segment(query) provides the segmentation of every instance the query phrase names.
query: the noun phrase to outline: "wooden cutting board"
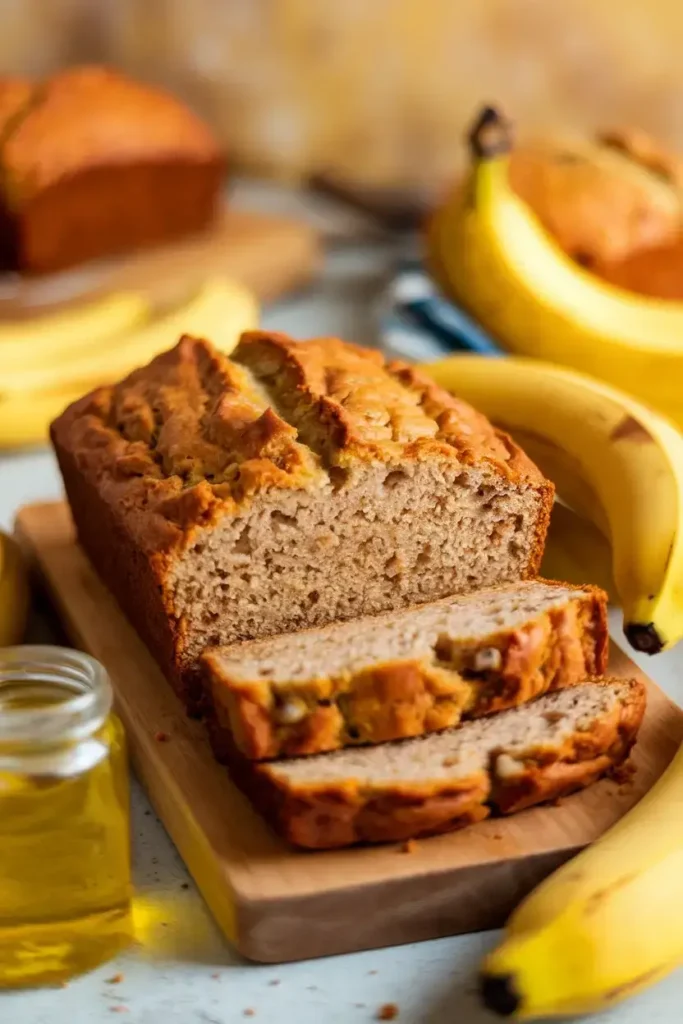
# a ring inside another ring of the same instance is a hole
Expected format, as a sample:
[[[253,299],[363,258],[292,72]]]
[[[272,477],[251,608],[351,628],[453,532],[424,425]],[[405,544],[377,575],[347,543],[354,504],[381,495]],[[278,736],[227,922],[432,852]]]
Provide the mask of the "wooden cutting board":
[[[635,753],[635,782],[623,788],[607,780],[554,806],[533,809],[507,819],[493,819],[451,835],[422,840],[409,855],[397,845],[315,853],[296,852],[277,838],[232,784],[224,769],[213,761],[200,723],[189,721],[158,668],[77,545],[65,503],[26,506],[17,517],[17,533],[36,564],[73,643],[103,662],[112,679],[119,713],[125,725],[136,772],[223,931],[243,955],[254,960],[273,963],[397,944],[497,926],[540,879],[600,834],[634,804],[666,767],[683,736],[683,713],[650,681],[649,706]],[[611,669],[616,674],[639,675],[636,666],[614,647]],[[165,743],[154,738],[161,731],[169,737]]]
[[[57,274],[34,277],[0,273],[0,319],[14,319],[32,316],[64,304],[108,292],[132,289],[149,294],[154,303],[171,303],[177,301],[212,274],[220,274],[237,279],[252,289],[261,300],[269,301],[309,280],[320,266],[323,249],[315,228],[302,221],[235,210],[227,207],[209,231],[181,241],[104,261],[91,263]]]

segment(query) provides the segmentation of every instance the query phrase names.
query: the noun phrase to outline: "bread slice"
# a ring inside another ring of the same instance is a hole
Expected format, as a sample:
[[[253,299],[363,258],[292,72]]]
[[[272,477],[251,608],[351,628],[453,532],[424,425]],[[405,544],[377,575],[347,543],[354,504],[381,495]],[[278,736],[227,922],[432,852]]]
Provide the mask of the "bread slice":
[[[249,758],[260,759],[316,753],[356,744],[394,740],[455,726],[462,717],[474,717],[518,705],[544,692],[605,673],[607,660],[606,595],[597,589],[531,580],[383,615],[224,648],[209,649],[203,656],[208,712],[214,747],[220,759],[224,733],[231,730],[237,747]]]
[[[295,846],[322,849],[367,842],[394,841],[451,831],[478,821],[493,813],[509,814],[587,786],[625,760],[633,744],[645,710],[645,687],[638,681],[602,680],[547,694],[528,704],[433,735],[378,746],[344,750],[317,756],[266,763],[249,762],[234,751],[231,761],[232,775],[276,829]]]
[[[438,387],[416,367],[386,361],[381,353],[328,337],[299,343],[281,334],[249,332],[228,359],[202,340],[188,338],[115,386],[102,387],[69,407],[54,423],[51,432],[80,543],[190,709],[196,700],[197,660],[204,649],[383,612],[537,575],[555,490],[512,440],[463,402]]]

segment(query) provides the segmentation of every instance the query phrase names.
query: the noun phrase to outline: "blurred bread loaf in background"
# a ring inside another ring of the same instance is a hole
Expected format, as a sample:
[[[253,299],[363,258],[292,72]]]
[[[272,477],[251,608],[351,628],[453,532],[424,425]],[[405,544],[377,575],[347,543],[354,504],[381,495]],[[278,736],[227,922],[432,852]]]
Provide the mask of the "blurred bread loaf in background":
[[[204,117],[230,152],[233,167],[290,181],[305,181],[312,175],[328,172],[347,182],[370,187],[427,190],[452,182],[465,169],[464,127],[482,100],[502,100],[520,130],[520,149],[513,166],[515,184],[567,250],[606,277],[648,291],[677,290],[683,252],[679,253],[681,164],[671,154],[683,150],[683,72],[679,42],[683,32],[683,7],[675,0],[654,0],[615,9],[611,0],[579,0],[568,6],[535,0],[393,0],[389,3],[322,4],[315,0],[144,0],[25,0],[21,5],[1,0],[0,66],[7,74],[44,74],[74,61],[103,61],[173,92]],[[606,126],[637,126],[638,130],[599,136]],[[652,265],[640,255],[652,250],[659,254]]]
[[[683,221],[681,162],[641,131],[624,130],[601,133],[594,138],[551,139],[539,140],[520,146],[513,154],[510,166],[511,181],[518,194],[529,204],[568,254],[588,267],[600,271],[643,251],[673,242],[680,232]]]
[[[683,8],[677,0],[658,0],[615,7],[612,0],[576,0],[571,4],[552,4],[538,0],[396,0],[376,2],[321,3],[315,0],[123,0],[0,0],[3,29],[0,39],[0,66],[5,74],[43,74],[70,62],[109,61],[135,76],[172,88],[207,118],[238,163],[295,179],[326,168],[365,183],[412,184],[445,180],[463,166],[462,128],[481,101],[503,100],[510,115],[532,137],[545,137],[561,130],[589,135],[607,125],[636,125],[669,146],[683,150],[682,64]]]
[[[212,221],[223,181],[224,161],[220,147],[208,126],[180,101],[160,89],[134,81],[119,73],[100,66],[73,67],[37,80],[11,78],[0,82],[0,266],[4,269],[40,272],[59,270],[90,259],[152,245],[199,231]]]

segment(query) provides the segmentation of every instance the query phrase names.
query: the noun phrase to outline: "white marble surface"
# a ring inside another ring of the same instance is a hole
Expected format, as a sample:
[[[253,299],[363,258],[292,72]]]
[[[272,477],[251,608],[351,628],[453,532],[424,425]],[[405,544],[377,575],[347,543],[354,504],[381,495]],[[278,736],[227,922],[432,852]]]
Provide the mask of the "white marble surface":
[[[483,951],[495,940],[492,933],[454,938],[336,958],[277,967],[251,965],[240,959],[222,939],[174,848],[138,785],[133,783],[134,872],[138,894],[162,908],[137,948],[63,988],[0,995],[0,1022],[11,1024],[108,1024],[119,1015],[128,1024],[228,1024],[249,1018],[267,1024],[358,1024],[375,1019],[378,1008],[386,1002],[398,1004],[400,1024],[484,1024],[494,1019],[477,1006],[474,991],[475,968]],[[321,280],[312,288],[264,311],[264,324],[304,337],[327,332],[370,343],[376,340],[373,312],[376,297],[390,265],[391,247],[378,241],[357,245],[336,245]],[[0,528],[10,528],[16,509],[26,502],[56,498],[62,491],[52,454],[45,450],[0,457]],[[599,1018],[602,1024],[675,1024],[681,1019],[683,976],[679,973],[644,995]],[[347,223],[325,204],[303,204],[298,197],[242,186],[241,197],[276,210],[296,208],[315,218],[330,234],[343,235]],[[683,652],[674,651],[640,663],[672,697],[683,700]],[[619,636],[618,613],[612,616],[613,634]],[[124,979],[117,985],[107,981],[120,972]]]

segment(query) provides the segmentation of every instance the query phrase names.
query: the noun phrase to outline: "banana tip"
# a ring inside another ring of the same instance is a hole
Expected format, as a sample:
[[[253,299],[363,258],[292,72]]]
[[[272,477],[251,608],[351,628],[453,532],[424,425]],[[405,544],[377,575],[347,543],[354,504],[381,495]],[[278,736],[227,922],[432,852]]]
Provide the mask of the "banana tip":
[[[513,1016],[520,1007],[521,999],[515,987],[514,977],[510,974],[492,974],[482,973],[479,979],[479,990],[481,999],[486,1008],[502,1016]]]
[[[635,650],[652,655],[658,653],[664,648],[665,644],[657,631],[655,624],[651,622],[646,624],[642,623],[626,623],[624,629],[625,635],[629,643]]]

